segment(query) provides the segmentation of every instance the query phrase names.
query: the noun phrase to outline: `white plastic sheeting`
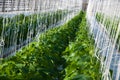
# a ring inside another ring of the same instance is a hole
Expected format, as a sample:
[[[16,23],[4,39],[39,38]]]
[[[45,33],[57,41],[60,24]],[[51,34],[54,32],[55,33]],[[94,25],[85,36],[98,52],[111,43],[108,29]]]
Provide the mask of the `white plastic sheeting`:
[[[96,45],[95,44],[96,48],[96,52],[95,55],[101,63],[102,80],[120,80],[120,53],[119,47],[120,43],[116,41],[120,41],[119,39],[120,31],[120,22],[119,17],[120,19],[120,1],[118,0],[89,0],[89,2],[87,10],[87,18],[90,25],[91,34],[92,33],[93,33]],[[103,21],[100,22],[96,20],[96,14],[101,14],[105,16],[100,16],[104,19],[100,19]],[[108,20],[112,21],[111,22],[111,24],[110,22],[106,28],[105,22],[106,24],[106,18],[110,18]],[[118,22],[119,25],[113,26],[112,22],[115,22],[115,20],[119,20],[119,23]],[[117,28],[116,29],[116,30],[114,33],[113,27]],[[108,26],[108,30],[107,28]]]

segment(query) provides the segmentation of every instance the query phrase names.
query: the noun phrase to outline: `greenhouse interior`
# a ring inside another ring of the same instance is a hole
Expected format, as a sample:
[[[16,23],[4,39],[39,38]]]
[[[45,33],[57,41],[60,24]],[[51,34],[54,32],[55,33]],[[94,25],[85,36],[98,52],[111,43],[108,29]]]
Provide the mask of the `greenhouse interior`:
[[[120,0],[0,0],[0,80],[120,80],[120,22]]]

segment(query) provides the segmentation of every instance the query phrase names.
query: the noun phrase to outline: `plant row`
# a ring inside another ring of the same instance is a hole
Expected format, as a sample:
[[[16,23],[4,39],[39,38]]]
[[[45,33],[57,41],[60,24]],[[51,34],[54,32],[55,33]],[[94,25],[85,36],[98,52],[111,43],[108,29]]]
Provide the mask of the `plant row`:
[[[43,31],[49,27],[50,26],[57,23],[58,22],[66,15],[66,11],[59,10],[55,12],[49,12],[38,14],[37,13],[26,16],[23,14],[18,15],[11,18],[7,17],[9,18],[4,18],[0,17],[0,34],[1,38],[3,38],[5,45],[4,43],[4,47],[9,47],[14,45],[18,45],[22,43],[28,39],[30,38],[34,38],[39,31]]]
[[[66,62],[64,58],[62,58],[62,53],[68,45],[70,41],[73,41],[75,37],[75,33],[78,29],[80,21],[81,23],[83,12],[82,12],[70,21],[64,25],[53,29],[49,30],[46,32],[40,35],[39,42],[34,42],[30,44],[31,45],[25,47],[14,56],[6,60],[3,60],[3,62],[0,66],[0,79],[5,80],[21,79],[24,80],[62,80],[64,77],[64,68],[66,64],[64,63]]]
[[[117,32],[119,25],[120,20],[115,18],[113,20],[109,17],[108,17],[101,13],[97,13],[96,16],[97,21],[104,25],[106,28],[110,36],[110,38],[115,39],[115,34],[116,36]],[[120,38],[120,34],[119,33],[116,44],[118,45],[119,43]],[[119,49],[120,51],[120,48]]]
[[[65,76],[64,80],[101,80],[100,65],[100,61],[98,61],[96,57],[94,55],[94,40],[91,38],[89,33],[88,26],[87,26],[85,17],[84,15],[78,31],[76,34],[76,36],[75,41],[71,42],[64,52],[63,53],[63,57],[64,57],[66,61]]]

